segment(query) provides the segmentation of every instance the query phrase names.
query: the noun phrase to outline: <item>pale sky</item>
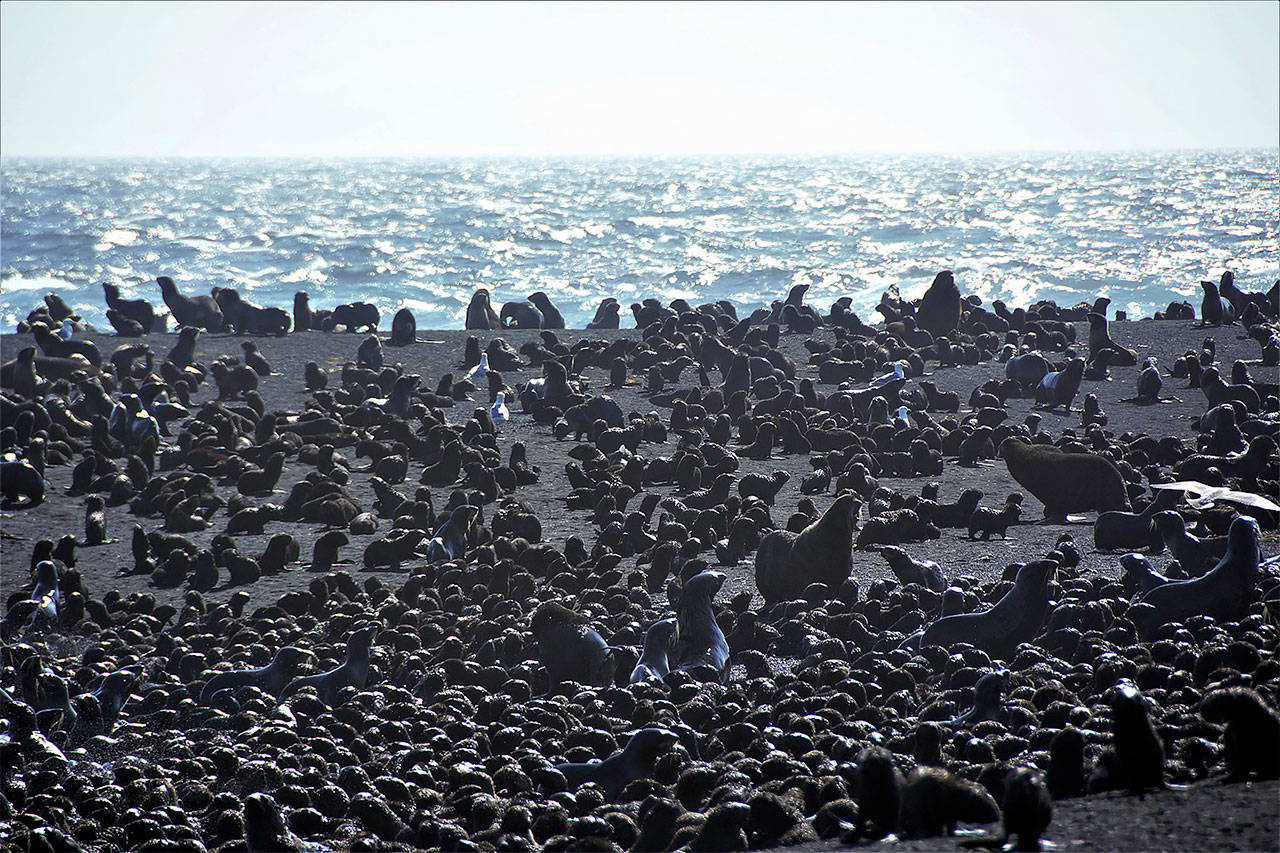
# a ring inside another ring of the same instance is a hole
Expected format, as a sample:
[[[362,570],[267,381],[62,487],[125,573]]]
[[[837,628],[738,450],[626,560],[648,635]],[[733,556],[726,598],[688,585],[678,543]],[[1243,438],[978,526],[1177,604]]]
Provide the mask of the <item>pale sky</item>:
[[[7,0],[0,7],[0,155],[204,155],[644,155],[1274,147],[1280,144],[1280,7],[1276,2],[1091,4],[923,3],[794,4],[216,3],[36,3]]]

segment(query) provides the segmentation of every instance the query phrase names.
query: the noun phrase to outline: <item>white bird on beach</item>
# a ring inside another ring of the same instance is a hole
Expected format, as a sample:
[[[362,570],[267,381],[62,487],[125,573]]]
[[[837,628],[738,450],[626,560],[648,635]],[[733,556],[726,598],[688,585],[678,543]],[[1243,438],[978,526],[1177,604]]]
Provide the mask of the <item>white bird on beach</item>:
[[[896,361],[892,363],[892,372],[879,377],[875,379],[870,383],[870,387],[878,388],[883,387],[896,380],[902,379],[906,378],[906,364],[902,361]]]
[[[487,352],[482,352],[480,356],[480,362],[469,370],[465,377],[478,387],[485,381],[489,370],[489,361]]]
[[[490,416],[495,428],[498,429],[509,420],[510,416],[509,410],[505,403],[505,392],[499,391],[496,396],[496,399],[490,410]]]

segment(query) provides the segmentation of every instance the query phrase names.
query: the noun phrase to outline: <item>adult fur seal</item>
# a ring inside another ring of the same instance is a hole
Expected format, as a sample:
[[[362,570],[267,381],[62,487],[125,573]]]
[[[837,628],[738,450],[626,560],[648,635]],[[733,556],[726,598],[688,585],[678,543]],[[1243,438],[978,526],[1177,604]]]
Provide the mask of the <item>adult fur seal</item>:
[[[465,328],[469,330],[496,330],[502,327],[500,319],[490,304],[490,294],[487,288],[478,288],[473,294],[465,315]]]
[[[543,315],[533,303],[528,301],[510,301],[503,304],[500,313],[500,323],[503,328],[532,329],[539,329],[543,327]]]
[[[283,310],[273,306],[263,307],[244,300],[236,290],[229,288],[214,288],[214,299],[223,315],[227,328],[235,334],[283,335],[288,333],[290,325],[289,315]]]
[[[951,271],[943,270],[936,275],[931,285],[921,298],[915,319],[917,326],[926,330],[936,337],[948,334],[958,327],[961,315],[961,295]]]
[[[646,631],[642,653],[630,676],[630,683],[634,684],[648,680],[661,680],[666,677],[670,669],[669,657],[674,653],[679,634],[677,617],[669,617],[655,621]]]
[[[549,329],[565,329],[565,322],[561,313],[548,296],[543,291],[538,291],[529,295],[528,300],[540,312],[542,319],[542,328]]]
[[[340,691],[345,687],[352,686],[362,689],[367,681],[372,644],[377,632],[377,626],[369,625],[354,631],[349,638],[345,661],[334,669],[314,675],[296,678],[287,685],[281,694],[281,698],[286,698],[306,686],[312,686],[317,689],[320,700],[331,706],[336,702]]]
[[[962,642],[971,644],[995,658],[1007,658],[1019,644],[1033,640],[1040,630],[1048,609],[1048,583],[1058,568],[1057,560],[1041,560],[1023,565],[1018,571],[1013,586],[995,605],[984,611],[946,616],[927,627],[919,641],[919,647],[937,646],[946,647]]]
[[[313,656],[311,652],[292,646],[286,646],[278,649],[270,664],[259,668],[215,673],[207,680],[200,693],[200,702],[207,705],[220,690],[235,690],[245,685],[252,685],[273,696],[277,696],[294,679],[298,667],[308,658]]]
[[[587,330],[604,329],[618,329],[620,324],[619,316],[620,304],[615,298],[608,297],[601,302],[592,321],[587,324]]]
[[[1201,281],[1200,284],[1204,292],[1201,305],[1201,327],[1229,325],[1234,323],[1236,318],[1236,310],[1231,301],[1221,295],[1217,285],[1210,281]]]
[[[1062,405],[1068,412],[1078,392],[1086,367],[1084,359],[1073,357],[1061,371],[1053,371],[1043,376],[1036,388],[1035,395],[1037,405],[1045,408],[1052,409]]]
[[[707,666],[714,668],[722,682],[727,678],[729,650],[726,639],[717,622],[711,605],[715,595],[723,585],[726,577],[722,572],[710,570],[701,572],[688,580],[681,591],[677,616],[679,640],[676,651],[674,669],[681,670]]]
[[[121,297],[119,287],[114,284],[103,282],[104,297],[107,307],[124,317],[138,324],[144,334],[149,334],[154,328],[156,319],[153,306],[146,299],[126,300]]]
[[[1215,567],[1201,577],[1161,585],[1146,593],[1142,598],[1132,618],[1140,636],[1149,637],[1162,625],[1171,622],[1181,623],[1195,614],[1226,620],[1238,618],[1250,604],[1259,570],[1260,557],[1258,524],[1251,516],[1241,515],[1234,519],[1229,527],[1227,552]]]
[[[1090,453],[1070,453],[1049,445],[1033,445],[1011,436],[1001,443],[1000,452],[1012,477],[1044,504],[1044,518],[1064,523],[1067,513],[1130,509],[1128,495],[1121,473],[1109,459]]]
[[[854,494],[848,493],[837,498],[822,516],[798,534],[783,530],[775,530],[764,537],[757,552],[755,563],[755,579],[757,588],[767,602],[797,598],[810,583],[825,583],[834,593],[849,576],[853,531],[860,506]]]
[[[563,763],[554,767],[564,778],[567,790],[576,791],[580,786],[589,782],[600,786],[606,803],[616,801],[630,782],[650,776],[658,759],[679,741],[679,736],[671,730],[652,727],[642,729],[631,736],[625,748],[602,761]]]
[[[531,620],[531,629],[538,644],[539,658],[546,669],[549,682],[549,693],[553,693],[563,681],[572,681],[591,686],[602,687],[613,683],[615,664],[614,654],[599,633],[589,627],[589,620],[584,616],[556,602],[546,602],[538,607]]]
[[[396,313],[393,318],[389,345],[397,347],[410,345],[416,341],[416,319],[408,307],[402,307]]]
[[[179,326],[197,327],[211,332],[223,331],[225,325],[224,316],[213,298],[209,296],[186,297],[178,291],[176,284],[170,277],[161,276],[156,279],[165,303]]]
[[[25,459],[0,462],[0,495],[3,499],[3,507],[8,508],[20,507],[29,508],[43,503],[45,494],[45,480],[38,470]],[[25,498],[25,502],[20,501]]]
[[[1090,312],[1087,316],[1090,323],[1089,343],[1090,361],[1094,361],[1102,351],[1108,352],[1107,364],[1111,366],[1133,366],[1137,364],[1137,355],[1132,351],[1122,347],[1114,342],[1109,335],[1108,322],[1103,314]]]
[[[1153,501],[1141,512],[1108,511],[1100,514],[1094,524],[1094,540],[1096,549],[1107,551],[1116,549],[1128,551],[1143,548],[1150,548],[1152,553],[1160,553],[1164,547],[1160,534],[1151,527],[1154,516],[1161,511],[1173,509],[1179,501],[1181,493],[1170,489],[1158,489]]]
[[[376,333],[380,319],[380,313],[375,305],[365,302],[354,302],[335,307],[324,326],[325,330],[332,330],[339,326],[344,327],[347,332],[354,332],[358,330],[363,330],[370,333]]]

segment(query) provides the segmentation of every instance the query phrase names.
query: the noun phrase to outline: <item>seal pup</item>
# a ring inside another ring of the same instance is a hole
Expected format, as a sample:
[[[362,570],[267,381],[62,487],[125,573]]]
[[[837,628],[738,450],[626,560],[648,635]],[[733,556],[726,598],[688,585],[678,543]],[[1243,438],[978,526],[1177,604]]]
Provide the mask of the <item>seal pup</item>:
[[[211,332],[221,332],[226,325],[222,312],[213,298],[209,296],[187,297],[179,292],[175,283],[170,277],[160,276],[156,280],[165,302],[178,325],[198,328]]]
[[[416,342],[416,319],[408,307],[401,307],[393,317],[389,346],[400,347],[409,345]]]
[[[369,625],[354,631],[348,639],[346,658],[341,665],[329,671],[313,675],[299,677],[288,683],[280,695],[282,699],[292,695],[303,687],[312,686],[316,688],[321,701],[330,706],[335,704],[342,688],[352,686],[363,690],[368,676],[372,644],[377,632],[377,626]]]
[[[1152,721],[1145,699],[1130,679],[1123,678],[1113,687],[1111,701],[1113,738],[1112,749],[1115,760],[1114,768],[1117,772],[1111,782],[1113,787],[1127,787],[1130,793],[1137,794],[1153,788],[1160,789],[1165,788],[1164,775],[1165,754],[1162,741]]]
[[[357,348],[357,367],[366,368],[377,371],[382,369],[384,363],[380,339],[375,335],[370,334]]]
[[[677,618],[679,636],[673,667],[677,671],[709,666],[715,670],[720,681],[727,680],[729,651],[727,641],[716,620],[712,606],[714,597],[724,584],[726,574],[713,570],[705,570],[686,581],[680,594]]]
[[[305,660],[314,656],[311,652],[294,646],[285,646],[277,650],[270,664],[259,668],[218,672],[209,677],[202,688],[199,699],[202,704],[208,705],[217,693],[223,690],[235,690],[246,685],[252,685],[272,696],[279,696],[282,690],[295,678],[297,670]]]
[[[1090,453],[1069,453],[1051,445],[1033,445],[1010,436],[1000,444],[1000,453],[1012,478],[1044,504],[1045,519],[1064,524],[1068,513],[1131,509],[1127,490],[1118,468],[1106,457]]]
[[[963,714],[950,721],[949,725],[975,725],[979,723],[999,719],[1009,670],[1001,669],[984,674],[974,686],[973,706]]]
[[[669,657],[674,653],[679,634],[677,617],[668,617],[656,621],[646,630],[642,653],[630,676],[630,683],[634,684],[649,680],[663,680],[670,670]]]
[[[502,324],[498,314],[494,311],[490,302],[490,294],[488,289],[483,287],[477,289],[473,294],[465,315],[465,328],[469,330],[496,330],[502,328]]]
[[[1153,517],[1153,526],[1173,557],[1188,575],[1198,576],[1206,566],[1213,567],[1226,552],[1228,537],[1199,538],[1189,533],[1186,529],[1185,519],[1174,510],[1163,510]],[[1170,492],[1178,496],[1178,491],[1162,489],[1161,492]]]
[[[1280,716],[1264,702],[1257,692],[1246,687],[1236,686],[1211,691],[1202,699],[1199,708],[1202,717],[1209,722],[1225,726],[1222,736],[1222,760],[1227,770],[1226,782],[1241,782],[1253,776],[1263,780],[1280,778]]]
[[[1000,810],[994,799],[982,786],[951,774],[939,768],[918,767],[910,776],[902,789],[900,814],[898,823],[901,837],[905,839],[942,836],[954,836],[959,823],[986,824],[1000,820]]]
[[[464,504],[454,508],[449,517],[436,531],[425,547],[425,558],[430,561],[454,560],[464,556],[469,539],[472,525],[480,510],[476,505]]]
[[[1013,586],[998,602],[985,611],[957,614],[941,618],[927,627],[919,641],[919,647],[937,646],[946,647],[962,642],[971,644],[995,658],[1006,658],[1020,643],[1032,641],[1039,633],[1048,609],[1048,584],[1060,566],[1057,560],[1046,559],[1025,564],[1018,569]]]
[[[541,290],[528,295],[528,300],[538,311],[542,317],[541,328],[548,329],[566,329],[565,322],[561,313],[548,296]]]
[[[615,802],[628,785],[637,780],[649,777],[653,773],[656,762],[680,741],[679,736],[668,728],[648,727],[633,733],[624,748],[604,760],[555,764],[554,769],[563,776],[568,791],[575,792],[582,784],[593,783],[600,787],[605,802]]]
[[[1152,525],[1156,514],[1174,508],[1180,500],[1180,495],[1176,490],[1160,489],[1147,507],[1138,513],[1113,510],[1100,513],[1094,524],[1094,537],[1095,547],[1102,551],[1123,550],[1127,551],[1142,548],[1151,549],[1151,553],[1160,553],[1164,547],[1162,538]]]
[[[856,796],[858,812],[854,827],[848,838],[844,839],[847,843],[853,843],[867,835],[867,823],[871,824],[875,830],[870,836],[877,839],[897,831],[900,816],[902,795],[905,779],[893,760],[891,753],[881,746],[875,745],[864,748],[856,757]]]
[[[1184,581],[1173,581],[1150,590],[1140,600],[1141,606],[1131,618],[1141,637],[1150,637],[1161,625],[1171,622],[1182,622],[1194,615],[1205,615],[1215,619],[1229,620],[1240,616],[1252,600],[1260,563],[1258,523],[1250,516],[1240,515],[1233,520],[1228,531],[1227,551],[1215,567],[1202,576]]]
[[[29,508],[40,505],[44,501],[46,484],[44,477],[26,458],[12,461],[0,461],[0,495],[3,499],[3,508]]]
[[[597,631],[589,627],[589,620],[584,616],[556,602],[545,602],[536,609],[531,620],[531,630],[538,644],[539,658],[547,672],[549,684],[548,695],[552,695],[564,681],[574,681],[588,686],[603,687],[613,683],[615,664],[614,653]]]
[[[86,498],[85,507],[85,538],[83,544],[87,546],[95,546],[107,543],[105,511],[105,502],[100,495],[90,495]]]
[[[1017,767],[1010,770],[1004,777],[1001,810],[1003,822],[1003,837],[962,842],[962,846],[967,848],[984,847],[991,849],[1000,849],[1006,846],[1011,838],[1016,836],[1017,840],[1012,849],[1016,851],[1038,851],[1042,849],[1040,840],[1052,820],[1052,799],[1043,773],[1037,769]]]
[[[950,333],[958,327],[961,316],[961,295],[950,269],[938,272],[928,289],[921,298],[915,317],[916,325],[932,334],[935,338]]]
[[[153,306],[145,299],[126,300],[121,297],[119,287],[105,281],[102,285],[106,304],[110,310],[124,318],[137,324],[143,334],[150,334],[155,326],[156,317]]]
[[[845,493],[838,497],[821,517],[806,527],[799,534],[783,530],[772,531],[762,539],[755,558],[755,580],[757,589],[768,603],[798,597],[810,583],[825,583],[833,592],[848,578],[853,545],[852,534],[860,505],[853,493]]]
[[[1084,375],[1086,364],[1084,359],[1073,357],[1061,371],[1052,371],[1044,375],[1034,391],[1037,407],[1052,409],[1062,405],[1069,413],[1071,405],[1078,393],[1080,384]]]
[[[309,846],[289,829],[280,807],[270,794],[259,792],[254,792],[245,797],[243,810],[244,844],[251,853],[261,853],[287,851],[305,851]]]
[[[503,304],[499,316],[501,328],[528,329],[539,329],[543,327],[543,316],[536,306],[530,301],[508,301]]]
[[[944,575],[936,562],[925,560],[917,560],[911,557],[900,547],[889,545],[879,547],[879,552],[887,561],[891,570],[903,585],[915,583],[935,592],[942,592],[947,586]]]

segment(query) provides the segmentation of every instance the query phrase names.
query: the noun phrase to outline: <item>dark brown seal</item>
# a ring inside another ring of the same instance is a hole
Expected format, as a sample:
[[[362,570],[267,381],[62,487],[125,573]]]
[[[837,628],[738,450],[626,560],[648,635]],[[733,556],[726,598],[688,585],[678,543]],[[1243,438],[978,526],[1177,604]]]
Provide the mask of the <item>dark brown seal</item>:
[[[1020,643],[1032,641],[1039,632],[1048,608],[1048,583],[1058,568],[1055,560],[1041,560],[1024,565],[1018,570],[1013,587],[995,605],[984,611],[947,616],[936,621],[925,630],[919,641],[920,647],[937,646],[947,647],[959,643],[968,643],[986,652],[993,657],[1006,658]]]
[[[756,587],[767,602],[797,598],[810,583],[824,583],[834,592],[849,577],[852,539],[859,503],[851,492],[837,498],[822,516],[798,534],[778,529],[764,537],[757,552],[755,564]]]
[[[1045,505],[1044,518],[1063,521],[1068,513],[1130,509],[1128,494],[1119,470],[1109,459],[1090,453],[1069,453],[1049,445],[1032,445],[1011,436],[1002,442],[1000,450],[1011,476]]]

